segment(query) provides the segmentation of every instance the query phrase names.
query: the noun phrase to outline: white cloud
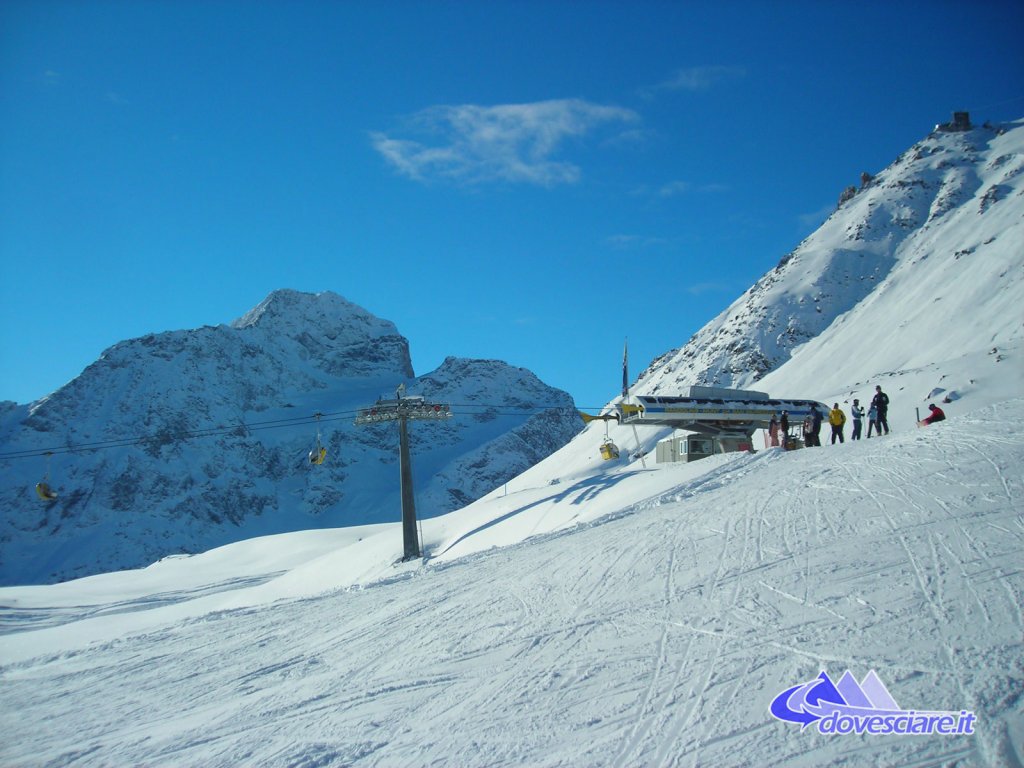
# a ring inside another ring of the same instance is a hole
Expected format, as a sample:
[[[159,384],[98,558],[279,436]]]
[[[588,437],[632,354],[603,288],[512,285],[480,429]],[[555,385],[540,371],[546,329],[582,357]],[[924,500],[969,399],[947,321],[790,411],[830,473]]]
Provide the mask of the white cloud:
[[[669,240],[665,238],[652,236],[629,234],[615,234],[605,238],[606,245],[612,248],[619,249],[628,249],[645,248],[655,246],[661,246],[669,244]]]
[[[713,65],[703,65],[677,70],[669,79],[643,91],[644,95],[650,97],[661,91],[688,91],[692,92],[709,90],[720,83],[741,78],[746,75],[746,68],[739,66]]]
[[[659,196],[664,197],[669,197],[684,193],[692,189],[692,185],[687,181],[676,180],[662,185],[658,192]]]
[[[735,291],[736,287],[723,282],[704,282],[700,283],[693,283],[685,285],[683,290],[691,295],[697,296],[709,293],[713,293],[729,291]]]
[[[836,208],[835,204],[829,204],[816,211],[800,214],[797,217],[798,222],[801,227],[815,229],[821,225],[823,221],[834,212]]]
[[[730,191],[730,185],[719,183],[696,184],[683,180],[673,180],[654,187],[645,184],[634,188],[628,194],[639,197],[644,196],[652,196],[662,198],[668,198],[688,194],[715,194]]]
[[[579,167],[556,156],[566,140],[584,136],[602,125],[639,122],[639,115],[630,109],[596,104],[578,99],[492,106],[465,105],[431,107],[413,116],[408,127],[421,139],[395,138],[382,132],[370,133],[374,148],[400,172],[414,179],[447,178],[470,183],[498,180],[551,186],[556,184],[577,182],[582,174]]]

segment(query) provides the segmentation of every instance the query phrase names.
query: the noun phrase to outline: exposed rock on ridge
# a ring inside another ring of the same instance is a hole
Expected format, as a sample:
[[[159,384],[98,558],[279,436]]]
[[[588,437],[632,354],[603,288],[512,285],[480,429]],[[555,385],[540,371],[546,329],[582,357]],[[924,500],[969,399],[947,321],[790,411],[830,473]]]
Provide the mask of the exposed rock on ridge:
[[[815,338],[845,314],[883,288],[898,265],[918,263],[937,249],[977,253],[992,261],[1001,258],[1003,243],[996,249],[988,248],[1007,228],[1007,217],[988,213],[1011,198],[1020,207],[1024,158],[1020,150],[1021,122],[999,127],[988,126],[960,132],[935,132],[902,154],[894,163],[854,191],[815,233],[807,238],[723,312],[702,328],[684,346],[661,355],[640,376],[634,391],[641,394],[670,393],[689,383],[747,387],[787,362],[800,346]],[[968,213],[977,219],[966,223],[962,220]]]
[[[0,439],[6,452],[102,444],[102,450],[58,452],[51,459],[52,479],[61,496],[53,505],[41,505],[31,490],[45,466],[43,458],[0,461],[0,583],[32,583],[145,565],[173,553],[202,551],[243,538],[309,528],[399,520],[397,433],[392,424],[360,429],[351,424],[356,409],[394,392],[396,386],[455,404],[520,407],[554,405],[560,410],[488,416],[486,407],[455,408],[457,416],[444,424],[416,424],[412,429],[418,508],[422,517],[445,513],[495,488],[571,439],[580,427],[570,396],[543,384],[532,373],[499,362],[449,359],[436,371],[415,380],[407,342],[394,325],[331,293],[308,294],[282,289],[230,325],[156,334],[115,344],[71,383],[31,406],[9,404],[0,413]],[[328,415],[320,425],[329,461],[313,468],[306,459],[317,430],[309,418],[318,411]]]

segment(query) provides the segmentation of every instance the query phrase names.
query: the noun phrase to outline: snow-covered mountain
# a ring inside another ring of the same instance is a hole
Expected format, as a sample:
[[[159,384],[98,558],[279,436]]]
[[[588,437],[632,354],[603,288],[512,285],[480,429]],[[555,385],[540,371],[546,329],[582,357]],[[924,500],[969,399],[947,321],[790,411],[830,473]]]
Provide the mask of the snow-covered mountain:
[[[860,187],[847,188],[828,220],[682,347],[659,357],[638,379],[636,394],[670,393],[689,383],[769,387],[762,379],[791,360],[800,359],[786,379],[800,391],[778,395],[856,392],[863,381],[882,382],[894,372],[923,368],[967,354],[993,353],[977,375],[1012,376],[1016,371],[991,368],[1007,346],[1019,346],[1024,336],[1021,308],[1024,289],[1024,120],[1004,125],[976,127],[963,132],[942,125],[875,176],[863,174]],[[968,381],[939,383],[935,386],[967,392],[975,386]],[[826,365],[819,351],[832,352]]]
[[[570,396],[543,384],[531,372],[496,361],[448,359],[435,371],[416,379],[412,369],[407,341],[392,324],[331,293],[307,294],[281,289],[233,324],[157,334],[119,343],[65,387],[32,405],[6,404],[0,419],[2,453],[54,448],[49,470],[61,497],[48,506],[35,499],[32,487],[46,469],[44,457],[0,461],[0,583],[32,583],[144,565],[176,552],[193,553],[252,536],[311,528],[382,522],[400,517],[396,426],[353,427],[353,412],[395,392],[396,386],[455,405],[458,416],[443,423],[417,423],[411,428],[418,511],[424,518],[461,507],[508,480],[567,442],[580,427]],[[329,460],[319,467],[309,465],[306,456],[317,436],[312,417],[318,411]],[[92,446],[102,449],[61,452],[64,446]]]
[[[1024,384],[1020,312],[1024,201],[1020,174],[1024,121],[996,130],[932,135],[918,146],[961,167],[967,184],[958,204],[931,218],[932,199],[916,230],[875,222],[903,243],[889,252],[892,263],[862,295],[827,267],[861,248],[856,223],[885,173],[851,198],[792,258],[804,271],[783,264],[776,296],[766,276],[759,304],[748,294],[729,311],[750,305],[744,333],[728,331],[728,311],[707,340],[732,338],[751,367],[730,366],[723,348],[700,364],[666,355],[638,384],[665,393],[692,382],[752,383],[774,394],[842,401],[883,384],[892,397],[889,436],[814,449],[719,455],[689,465],[602,459],[598,451],[606,425],[593,422],[559,450],[470,505],[423,522],[424,559],[396,565],[403,543],[398,523],[291,533],[238,542],[197,556],[167,558],[147,568],[51,585],[0,588],[0,707],[8,717],[0,762],[12,764],[280,765],[641,766],[1019,766],[1024,764],[1024,575],[1019,554],[1024,543]],[[772,701],[826,672],[835,681],[848,670],[857,681],[875,674],[904,712],[972,716],[974,735],[829,735],[772,717]],[[767,368],[757,364],[779,334],[760,337],[751,313],[788,303],[796,330],[818,320],[813,298],[829,295],[847,306]],[[609,434],[621,447],[649,452],[666,430],[610,424]],[[918,429],[911,410],[931,398],[948,400],[948,421]],[[462,361],[448,362],[449,373],[418,380],[425,393],[461,376]],[[890,196],[907,191],[891,176]],[[874,206],[895,212],[895,197]]]

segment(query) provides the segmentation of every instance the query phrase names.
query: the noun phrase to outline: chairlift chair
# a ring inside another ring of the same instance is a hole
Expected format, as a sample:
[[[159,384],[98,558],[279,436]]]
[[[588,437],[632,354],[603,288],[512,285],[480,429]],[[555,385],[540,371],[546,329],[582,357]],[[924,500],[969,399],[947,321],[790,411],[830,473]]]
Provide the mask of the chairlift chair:
[[[605,434],[604,439],[600,447],[600,453],[604,461],[618,459],[620,455],[620,451],[609,435],[609,425],[607,420],[605,420]]]
[[[618,459],[620,456],[620,451],[614,442],[609,438],[605,438],[600,447],[600,453],[604,461]]]
[[[46,467],[43,479],[35,485],[35,490],[38,496],[42,501],[49,502],[53,502],[58,498],[58,494],[54,491],[50,485],[50,457],[52,453],[46,452]]]
[[[319,425],[319,421],[322,414],[318,412],[314,415],[317,422],[317,430],[315,447],[308,453],[309,462],[314,465],[322,465],[325,459],[327,451],[321,442],[321,435]]]
[[[45,480],[36,484],[35,489],[37,494],[41,500],[48,502],[55,501],[58,497],[57,493],[48,484]]]

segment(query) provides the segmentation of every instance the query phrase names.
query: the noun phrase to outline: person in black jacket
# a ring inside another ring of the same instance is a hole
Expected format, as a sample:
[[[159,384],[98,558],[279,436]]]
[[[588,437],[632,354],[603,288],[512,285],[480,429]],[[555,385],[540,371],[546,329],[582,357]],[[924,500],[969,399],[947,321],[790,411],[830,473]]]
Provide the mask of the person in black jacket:
[[[887,421],[887,410],[889,402],[888,395],[883,392],[880,385],[876,385],[876,393],[872,400],[872,404],[875,408],[877,414],[876,419],[878,434],[881,435],[883,428],[885,434],[889,434],[889,429]]]
[[[821,445],[820,440],[820,432],[823,418],[823,414],[817,409],[816,405],[812,405],[810,412],[804,423],[804,432],[805,446],[809,447]]]

